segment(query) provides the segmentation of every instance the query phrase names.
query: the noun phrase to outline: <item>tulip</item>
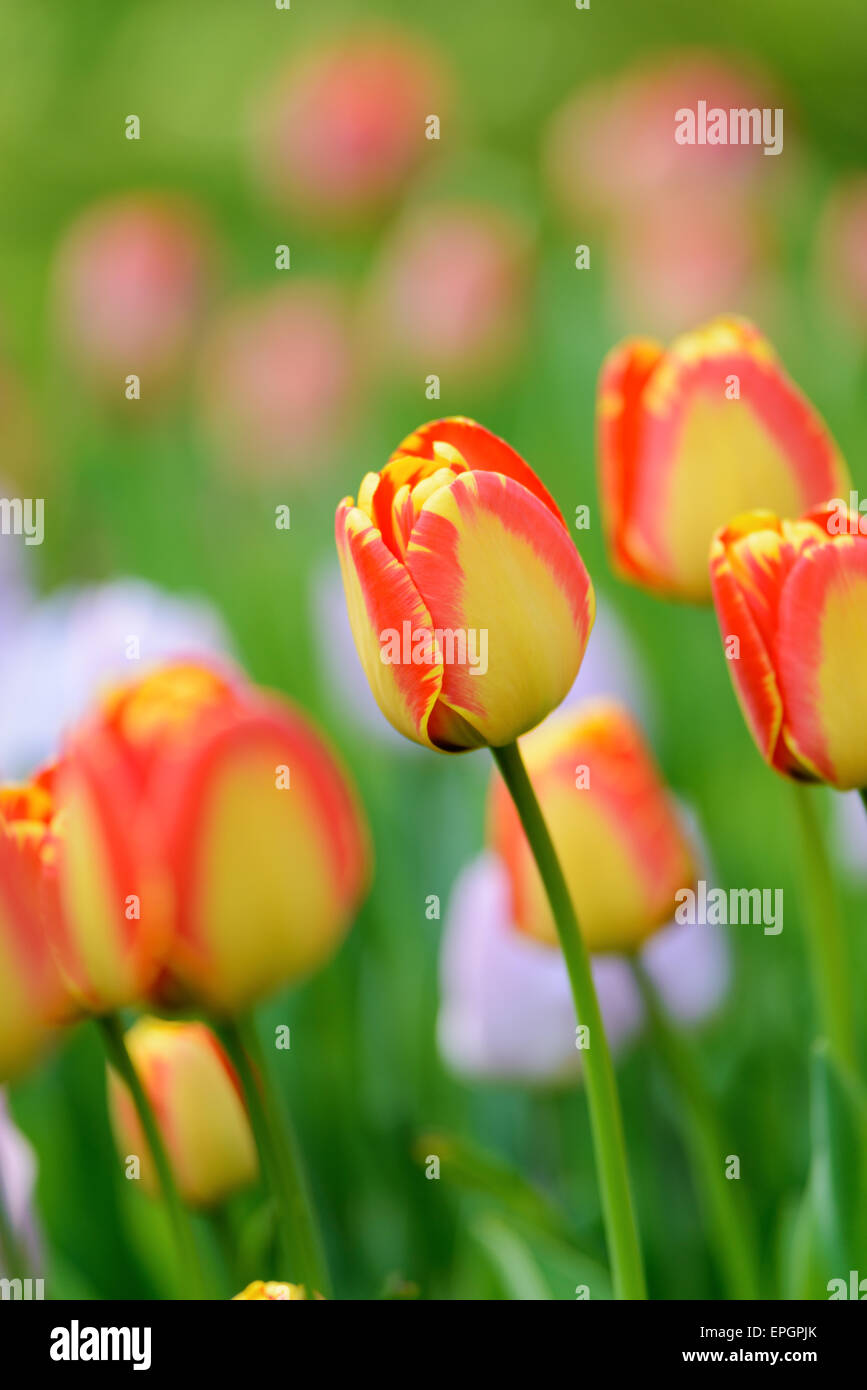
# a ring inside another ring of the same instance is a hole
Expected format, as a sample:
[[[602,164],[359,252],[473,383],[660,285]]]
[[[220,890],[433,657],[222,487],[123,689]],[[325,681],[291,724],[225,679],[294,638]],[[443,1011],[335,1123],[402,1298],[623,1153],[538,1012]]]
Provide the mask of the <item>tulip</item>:
[[[405,439],[380,473],[368,473],[362,482],[357,503],[347,496],[337,509],[336,536],[353,635],[366,675],[382,712],[398,730],[416,742],[445,751],[505,745],[536,724],[565,697],[577,673],[593,621],[595,594],[557,506],[534,473],[510,446],[470,419],[452,418],[427,424]]]
[[[340,430],[346,427],[353,401],[356,374],[347,308],[333,286],[302,282],[231,304],[218,319],[203,350],[198,375],[202,418],[214,452],[229,472],[248,477],[282,477],[288,469],[301,476],[315,475],[316,467],[332,455]]]
[[[443,117],[445,92],[437,56],[430,48],[399,32],[372,32],[325,48],[304,58],[293,70],[278,77],[257,123],[255,152],[260,176],[270,195],[280,204],[287,204],[318,221],[343,222],[375,213],[395,197],[417,164],[438,145],[425,139],[428,116]]]
[[[677,891],[695,883],[696,872],[691,849],[672,800],[640,732],[627,710],[611,702],[593,700],[574,712],[563,712],[521,743],[521,749],[562,867],[587,948],[593,952],[629,952],[674,916]],[[503,783],[497,777],[492,784],[489,802],[489,840],[509,870],[512,917],[518,929],[543,942],[557,944],[556,926],[532,854]]]
[[[258,1173],[256,1149],[237,1074],[213,1032],[200,1022],[169,1022],[147,1016],[138,1020],[126,1035],[126,1047],[158,1122],[178,1190],[185,1203],[198,1208],[216,1205],[232,1193],[254,1182]],[[109,1069],[109,1105],[115,1138],[121,1155],[137,1155],[141,1161],[141,1181],[152,1195],[159,1189],[153,1163],[131,1095],[117,1073]]]
[[[148,194],[134,194],[106,200],[85,212],[66,234],[59,251],[57,271],[57,313],[63,342],[80,371],[99,387],[116,390],[119,400],[127,373],[141,377],[143,402],[149,400],[152,388],[164,386],[182,369],[206,304],[212,254],[209,238],[196,211],[180,200]]]
[[[272,1301],[307,1300],[306,1288],[302,1285],[258,1280],[249,1284],[244,1290],[234,1297],[232,1301]],[[315,1299],[322,1300],[322,1295],[316,1292]]]
[[[623,577],[660,593],[700,602],[711,597],[706,560],[714,532],[740,512],[761,506],[795,516],[848,488],[846,468],[834,442],[819,416],[782,370],[771,347],[747,321],[723,318],[676,340],[668,350],[651,340],[629,340],[611,352],[602,367],[598,395],[600,490],[607,538],[614,566]]]
[[[461,201],[421,206],[406,216],[387,243],[368,292],[367,335],[391,372],[401,372],[422,379],[430,371],[445,374],[451,382],[486,379],[506,368],[514,358],[525,334],[532,243],[527,228],[517,218],[489,205]]]
[[[52,799],[37,786],[0,788],[0,1081],[16,1074],[32,1062],[46,1044],[60,1016],[61,988],[52,952],[51,927],[47,913],[48,896],[44,884],[44,865],[51,852],[51,833],[47,822]]]
[[[287,702],[261,693],[238,678],[201,665],[167,666],[116,692],[73,740],[67,762],[67,866],[64,897],[77,934],[91,946],[94,966],[106,955],[111,966],[122,943],[134,943],[130,955],[145,966],[138,983],[152,985],[163,966],[157,990],[163,999],[193,1001],[228,1016],[323,964],[345,934],[366,883],[368,865],[366,831],[352,791],[334,757],[303,716]],[[116,940],[116,926],[137,867],[147,879],[140,901],[140,917]]]
[[[867,726],[863,717],[867,696],[867,675],[852,635],[861,632],[867,607],[867,536],[859,530],[860,516],[833,502],[796,521],[781,520],[766,511],[737,517],[719,532],[713,542],[710,563],[714,602],[736,692],[748,725],[762,757],[779,772],[802,781],[823,781],[843,790],[867,785]]]

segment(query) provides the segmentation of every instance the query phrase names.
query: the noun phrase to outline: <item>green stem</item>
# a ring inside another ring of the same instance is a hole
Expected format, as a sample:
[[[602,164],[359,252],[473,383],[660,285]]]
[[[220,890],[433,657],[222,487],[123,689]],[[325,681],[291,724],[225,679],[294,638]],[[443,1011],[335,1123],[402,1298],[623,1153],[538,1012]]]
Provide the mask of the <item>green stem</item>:
[[[96,1018],[109,1062],[130,1092],[157,1175],[160,1189],[167,1208],[181,1260],[183,1285],[189,1298],[198,1299],[206,1297],[204,1281],[189,1215],[181,1200],[155,1115],[127,1048],[122,1020],[115,1012]]]
[[[617,1299],[645,1299],[646,1293],[642,1259],[629,1180],[620,1107],[614,1071],[591,972],[590,963],[565,878],[516,742],[501,748],[492,748],[492,753],[517,810],[548,897],[568,971],[578,1020],[589,1030],[590,1045],[582,1054],[593,1142],[615,1295]]]
[[[309,1298],[316,1292],[329,1296],[330,1284],[321,1241],[295,1132],[284,1108],[279,1117],[253,1018],[249,1017],[222,1022],[221,1033],[240,1076],[263,1169],[267,1176],[278,1213],[283,1256],[288,1262],[286,1279],[305,1284]]]
[[[806,925],[808,942],[823,1031],[839,1059],[854,1069],[856,1061],[854,1014],[845,944],[838,913],[831,870],[816,809],[813,789],[801,783],[792,782],[800,826],[807,897]]]
[[[707,1094],[703,1079],[681,1034],[672,1024],[641,961],[635,956],[632,966],[649,1018],[656,1051],[661,1056],[677,1094],[686,1147],[690,1155],[696,1186],[713,1230],[730,1297],[738,1301],[759,1298],[758,1260],[753,1233],[738,1193],[724,1173],[725,1147],[713,1105]]]

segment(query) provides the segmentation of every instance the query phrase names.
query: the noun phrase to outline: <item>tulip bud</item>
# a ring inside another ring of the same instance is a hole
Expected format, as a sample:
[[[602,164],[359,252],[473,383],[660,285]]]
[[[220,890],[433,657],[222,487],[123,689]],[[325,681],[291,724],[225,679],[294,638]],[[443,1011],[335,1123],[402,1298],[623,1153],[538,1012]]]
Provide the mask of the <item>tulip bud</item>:
[[[162,999],[193,1001],[219,1012],[234,1012],[316,968],[329,957],[348,928],[367,881],[369,856],[366,831],[353,792],[329,749],[294,707],[207,667],[180,664],[164,668],[117,693],[76,740],[69,760],[93,795],[84,804],[92,855],[78,855],[78,878],[68,889],[72,912],[83,932],[85,909],[107,902],[122,880],[117,870],[109,882],[85,873],[87,863],[108,864],[117,844],[131,871],[144,834],[154,902],[141,902],[141,916],[169,926],[162,944],[149,933],[140,950],[161,973],[158,992]],[[92,769],[114,768],[118,776],[97,778]],[[73,811],[70,807],[68,838],[72,836]]]
[[[305,1286],[278,1282],[257,1280],[251,1283],[241,1292],[233,1297],[233,1301],[279,1301],[300,1300],[307,1301],[307,1296]],[[323,1296],[317,1292],[314,1297],[318,1300],[322,1300]]]
[[[255,1181],[258,1171],[256,1148],[238,1078],[225,1052],[210,1029],[200,1022],[169,1022],[147,1016],[138,1020],[126,1034],[126,1044],[133,1064],[155,1114],[180,1195],[191,1206],[203,1207],[217,1204],[233,1192]],[[130,1092],[114,1071],[109,1069],[109,1106],[117,1145],[122,1157],[137,1155],[141,1161],[141,1181],[152,1195],[160,1190],[155,1169]]]
[[[454,418],[430,423],[407,438],[379,474],[368,473],[362,482],[357,503],[346,497],[337,510],[336,535],[350,619],[359,656],[378,704],[390,723],[412,740],[445,751],[461,751],[484,745],[503,746],[539,722],[566,696],[580,665],[595,613],[593,587],[557,506],[535,474],[510,446],[470,419]]]
[[[62,994],[51,945],[51,923],[48,917],[48,895],[44,873],[45,858],[50,854],[51,834],[48,823],[51,796],[38,785],[27,787],[5,787],[0,790],[0,1081],[26,1067],[38,1054],[60,1017]]]
[[[603,363],[598,390],[600,490],[607,538],[614,566],[622,576],[659,593],[704,602],[711,596],[706,561],[713,533],[734,515],[756,508],[769,508],[783,515],[797,515],[848,488],[846,467],[822,419],[783,371],[770,344],[747,321],[723,318],[676,340],[668,351],[652,340],[630,340],[614,350]]]
[[[521,743],[521,750],[567,882],[588,951],[634,951],[646,937],[673,918],[677,891],[693,885],[697,876],[692,851],[659,772],[637,726],[625,710],[609,701],[591,701],[575,712],[558,715]],[[558,944],[557,932],[542,882],[513,805],[498,775],[494,775],[489,802],[489,839],[510,873],[512,921],[522,930],[548,944]]]
[[[714,603],[735,689],[750,731],[763,758],[778,771],[795,779],[827,782],[842,790],[867,786],[867,674],[860,642],[867,611],[867,535],[860,532],[861,517],[842,506],[828,504],[793,522],[762,512],[738,517],[715,536],[711,552],[710,569]]]

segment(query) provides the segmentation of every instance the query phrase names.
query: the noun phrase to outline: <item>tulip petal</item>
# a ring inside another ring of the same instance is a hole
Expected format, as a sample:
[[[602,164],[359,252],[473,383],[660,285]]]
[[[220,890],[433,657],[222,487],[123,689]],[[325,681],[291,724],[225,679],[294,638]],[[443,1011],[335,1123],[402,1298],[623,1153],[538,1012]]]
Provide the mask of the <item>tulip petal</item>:
[[[867,542],[859,536],[839,536],[805,552],[793,567],[783,590],[780,603],[778,654],[781,687],[786,711],[786,738],[798,758],[824,780],[843,790],[867,786],[867,737],[865,719],[867,708]]]
[[[166,826],[167,853],[177,887],[178,926],[171,969],[206,1004],[218,1012],[232,1012],[273,991],[277,983],[304,975],[327,959],[350,924],[349,916],[367,872],[367,848],[353,801],[331,756],[310,729],[282,714],[259,713],[220,731],[196,749],[181,779],[169,768],[154,793]]]
[[[647,343],[624,349],[603,372],[602,473],[613,478],[604,491],[617,499],[610,530],[618,535],[620,565],[657,589],[700,601],[708,597],[707,555],[712,535],[731,517],[754,508],[769,508],[784,516],[796,516],[847,487],[845,465],[821,418],[782,370],[769,344],[745,321],[722,319],[677,340],[648,373],[651,351]],[[617,374],[624,403],[618,427],[605,426],[605,411],[615,412]]]
[[[577,673],[593,621],[595,606],[591,582],[566,528],[541,501],[519,483],[497,472],[468,472],[434,494],[422,507],[407,549],[407,568],[419,592],[425,595],[433,628],[440,633],[464,633],[468,648],[475,640],[476,674],[470,661],[449,661],[444,651],[439,712],[450,709],[475,730],[481,742],[502,746],[537,723],[565,697]],[[449,739],[431,721],[432,737],[446,747]],[[482,670],[482,653],[488,670]]]
[[[424,425],[407,436],[392,456],[389,464],[408,455],[419,459],[432,460],[436,457],[435,445],[447,445],[458,453],[470,471],[499,473],[519,483],[536,497],[565,525],[556,503],[535,473],[509,444],[476,422],[465,417],[447,417]]]
[[[395,632],[402,646],[404,633],[432,632],[432,619],[405,566],[396,559],[366,514],[347,500],[337,510],[336,537],[351,626],[362,665],[380,709],[397,730],[413,740],[431,747],[427,722],[440,694],[443,670],[441,662],[383,661],[386,651],[383,634]]]
[[[597,416],[600,487],[606,536],[615,569],[624,576],[640,582],[653,575],[653,556],[649,551],[645,555],[641,534],[632,525],[629,514],[629,500],[636,486],[636,474],[641,458],[642,395],[647,381],[663,354],[662,346],[650,340],[636,339],[622,344],[607,355],[601,370],[598,392]]]

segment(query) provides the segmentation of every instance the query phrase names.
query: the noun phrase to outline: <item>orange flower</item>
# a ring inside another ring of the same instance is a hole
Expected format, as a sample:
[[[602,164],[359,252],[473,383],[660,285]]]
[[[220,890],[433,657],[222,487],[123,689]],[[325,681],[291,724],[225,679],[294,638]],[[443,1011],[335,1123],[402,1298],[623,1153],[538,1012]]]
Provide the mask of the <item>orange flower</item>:
[[[406,438],[381,472],[365,475],[356,502],[346,497],[337,509],[336,536],[353,634],[364,669],[382,711],[396,729],[418,743],[445,751],[505,745],[536,724],[566,696],[580,665],[596,609],[591,582],[556,504],[535,474],[510,446],[473,421],[455,417],[430,423]]]
[[[521,751],[564,872],[588,951],[633,951],[650,934],[673,918],[678,890],[694,885],[696,874],[693,855],[670,796],[638,727],[625,709],[610,701],[592,700],[575,710],[556,714],[539,729],[521,741]],[[523,932],[556,946],[557,930],[536,864],[512,802],[500,777],[494,774],[489,797],[489,840],[507,869],[510,881],[512,919]]]
[[[50,895],[45,865],[52,852],[52,837],[49,825],[52,803],[49,790],[38,782],[24,786],[0,787],[0,1081],[19,1071],[37,1056],[61,1015],[62,991],[52,951],[52,929],[55,924],[50,914]]]
[[[676,340],[668,350],[651,340],[629,340],[612,351],[603,363],[598,392],[600,493],[612,563],[621,575],[656,592],[703,602],[710,597],[706,560],[713,533],[733,516],[756,507],[770,508],[782,515],[797,515],[848,488],[847,470],[832,437],[812,406],[784,373],[770,344],[747,321],[723,317]]]
[[[215,1035],[201,1022],[168,1022],[154,1018],[140,1018],[126,1034],[126,1046],[158,1122],[179,1193],[190,1206],[208,1207],[255,1181],[259,1169],[255,1145],[237,1074]],[[141,1161],[141,1180],[151,1194],[159,1190],[152,1160],[130,1092],[115,1072],[109,1068],[109,1100],[113,1128],[121,1156],[137,1155]]]
[[[251,1283],[240,1293],[234,1296],[233,1301],[273,1301],[308,1300],[305,1286],[278,1282],[257,1280]],[[323,1296],[316,1292],[315,1299],[322,1300]]]
[[[867,786],[867,661],[864,654],[867,631],[867,537],[859,531],[860,516],[833,502],[796,521],[780,520],[772,513],[758,512],[736,518],[716,535],[711,551],[710,568],[714,602],[737,696],[754,739],[763,758],[779,772],[798,779],[827,782],[842,790]]]
[[[122,920],[136,869],[141,871],[140,919],[132,924],[140,991],[157,983],[161,998],[193,1000],[221,1012],[233,1012],[324,963],[347,930],[368,879],[368,837],[353,791],[331,753],[303,716],[287,702],[264,694],[237,678],[200,665],[168,666],[115,693],[73,742],[63,783],[67,796],[65,905],[93,965],[106,961],[113,968],[119,958],[115,916]]]

